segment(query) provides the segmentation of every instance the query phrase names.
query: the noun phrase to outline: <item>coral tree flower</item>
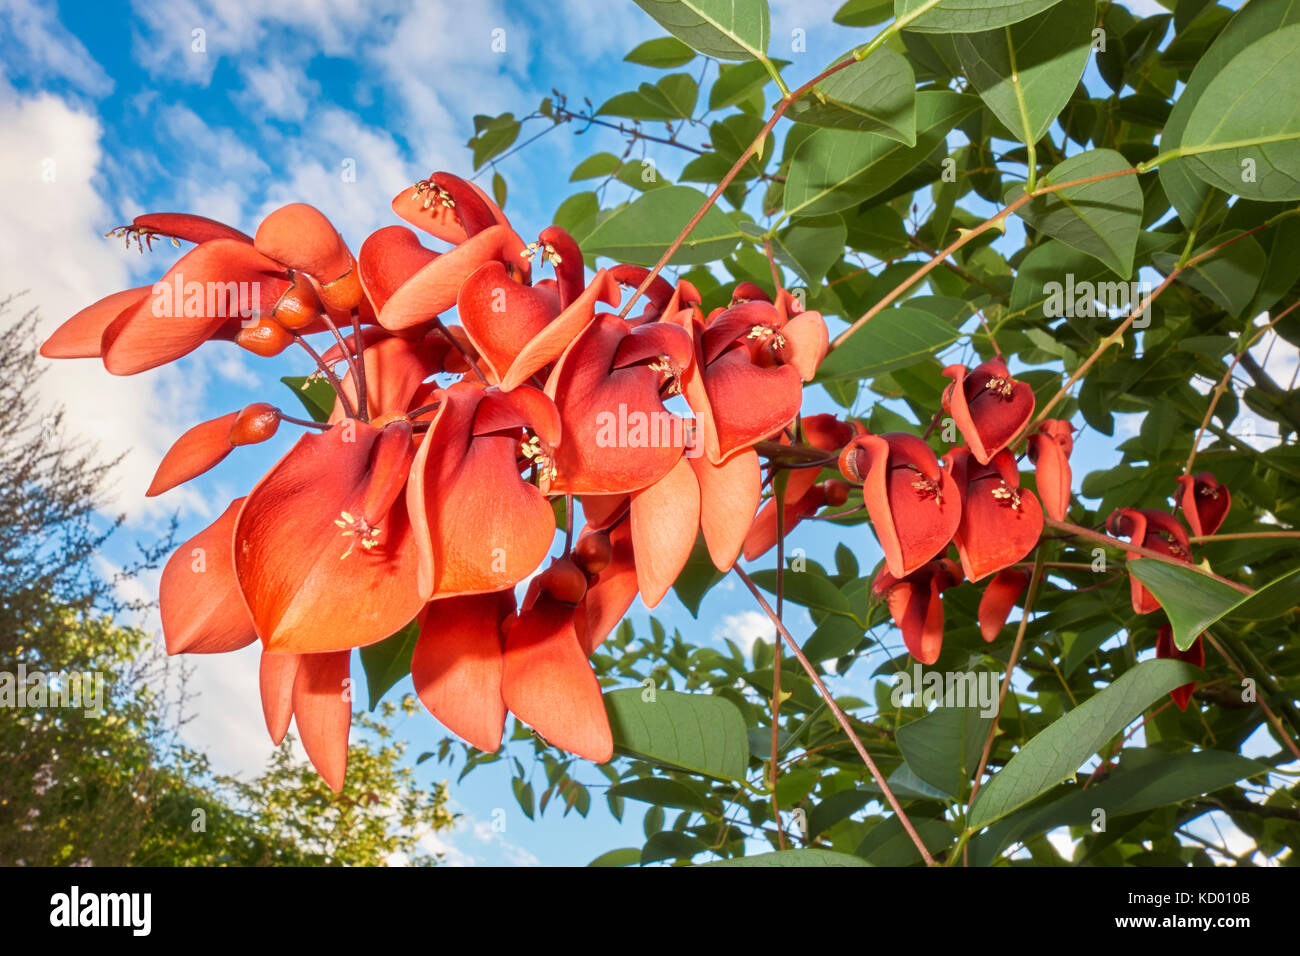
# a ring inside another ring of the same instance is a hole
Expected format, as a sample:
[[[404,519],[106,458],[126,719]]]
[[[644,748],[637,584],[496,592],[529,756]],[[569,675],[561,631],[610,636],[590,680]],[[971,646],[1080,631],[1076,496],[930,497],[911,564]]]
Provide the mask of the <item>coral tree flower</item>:
[[[975,458],[981,465],[987,465],[995,455],[1008,446],[1032,416],[1035,405],[1033,390],[1029,385],[1012,378],[1002,358],[993,358],[972,370],[958,363],[945,368],[943,374],[954,380],[943,393],[943,409],[951,416]]]
[[[945,558],[923,564],[909,575],[899,578],[884,568],[873,581],[873,593],[884,596],[895,624],[901,630],[907,650],[920,664],[931,665],[938,659],[942,648],[944,617],[941,595],[944,590],[962,581],[962,569],[954,562]]]
[[[945,458],[961,498],[960,522],[953,538],[966,577],[974,582],[1022,560],[1038,543],[1044,525],[1042,506],[1031,490],[1021,488],[1015,460],[1009,451],[998,452],[986,465],[974,460],[973,452],[962,445],[946,454]]]
[[[854,438],[840,455],[840,470],[850,481],[862,483],[864,501],[890,573],[896,580],[907,577],[943,551],[956,533],[963,516],[962,498],[950,469],[941,467],[933,451],[918,437],[901,432],[882,435],[868,434]]]
[[[1051,519],[1064,522],[1070,505],[1072,475],[1069,459],[1073,447],[1072,426],[1064,420],[1046,420],[1040,424],[1039,430],[1028,437],[1028,451],[1030,459],[1036,466],[1036,486],[1045,511]]]
[[[1220,484],[1212,473],[1203,472],[1194,476],[1184,475],[1177,479],[1180,487],[1177,497],[1177,502],[1194,536],[1209,536],[1214,534],[1222,524],[1231,506],[1231,495],[1228,488]]]
[[[1167,555],[1178,560],[1191,563],[1191,545],[1186,529],[1169,513],[1153,509],[1120,508],[1107,518],[1106,527],[1110,534],[1127,538],[1132,543]],[[1131,601],[1135,613],[1146,614],[1161,608],[1160,603],[1135,576],[1130,575]],[[1126,561],[1144,560],[1143,556],[1126,553]]]
[[[1205,651],[1202,637],[1198,636],[1192,645],[1185,651],[1179,650],[1174,642],[1171,624],[1167,622],[1159,628],[1156,646],[1156,657],[1174,659],[1190,663],[1199,668],[1205,668]],[[1185,711],[1197,684],[1193,681],[1175,688],[1170,692],[1170,696],[1181,711]]]
[[[1006,568],[996,574],[985,588],[978,609],[978,618],[981,634],[986,642],[992,642],[996,639],[1005,625],[1010,614],[1029,584],[1030,579],[1028,574],[1015,568]]]

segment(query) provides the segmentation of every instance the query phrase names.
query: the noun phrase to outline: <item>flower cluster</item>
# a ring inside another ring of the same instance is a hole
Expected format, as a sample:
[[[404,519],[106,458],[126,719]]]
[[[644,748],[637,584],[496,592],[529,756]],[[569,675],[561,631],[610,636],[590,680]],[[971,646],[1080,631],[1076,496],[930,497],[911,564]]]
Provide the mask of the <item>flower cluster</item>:
[[[171,558],[162,574],[160,610],[168,652],[214,653],[262,642],[261,694],[268,730],[278,742],[294,720],[310,759],[333,788],[343,786],[351,705],[346,694],[350,649],[375,644],[416,621],[419,631],[410,669],[420,700],[450,729],[482,751],[498,749],[508,711],[554,745],[598,762],[612,757],[612,738],[590,657],[638,596],[651,608],[664,597],[702,533],[715,566],[728,570],[752,536],[764,484],[755,444],[779,436],[799,417],[803,390],[829,349],[826,324],[782,289],[771,296],[749,282],[737,287],[729,305],[705,313],[698,290],[626,264],[588,274],[576,242],[556,226],[526,244],[483,190],[448,173],[435,173],[395,197],[392,210],[409,224],[379,228],[353,253],[324,214],[298,203],[268,214],[252,237],[215,221],[184,214],[149,214],[112,233],[144,248],[159,237],[196,244],[157,283],[109,295],[68,320],[42,346],[50,358],[98,357],[112,374],[132,374],[173,362],[212,340],[227,340],[262,357],[301,345],[336,394],[328,422],[300,421],[262,402],[193,427],[166,454],[148,493],[158,495],[214,467],[237,447],[267,440],[286,422],[311,428],[257,483]],[[555,499],[579,497],[586,526],[539,574],[557,538]],[[637,314],[617,315],[625,286],[646,283],[645,304]],[[680,395],[694,416],[679,416],[664,405]],[[539,254],[555,277],[539,278],[532,261]],[[323,353],[309,342],[317,334],[331,337]],[[426,247],[420,232],[443,243],[443,252]],[[532,575],[520,602],[515,588]]]

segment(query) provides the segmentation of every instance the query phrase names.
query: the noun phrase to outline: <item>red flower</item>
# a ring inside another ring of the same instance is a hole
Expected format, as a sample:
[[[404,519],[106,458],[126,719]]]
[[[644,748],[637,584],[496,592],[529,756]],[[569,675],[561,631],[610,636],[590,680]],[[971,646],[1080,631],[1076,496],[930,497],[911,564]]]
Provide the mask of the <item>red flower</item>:
[[[273,741],[278,745],[286,734],[291,718],[295,721],[302,744],[316,770],[334,791],[341,791],[345,780],[351,712],[349,686],[350,650],[327,653],[303,654],[274,653],[263,650],[260,667],[260,690],[266,724]]]
[[[962,572],[956,563],[947,559],[940,559],[923,565],[909,575],[900,579],[886,569],[879,573],[873,583],[873,593],[884,596],[895,624],[902,632],[907,649],[916,660],[925,665],[933,664],[939,657],[942,645],[944,616],[941,595],[945,589],[961,582]]]
[[[987,465],[972,461],[973,453],[962,445],[948,453],[945,458],[961,497],[961,515],[954,539],[966,577],[975,582],[1023,559],[1038,543],[1043,527],[1043,508],[1032,492],[1020,487],[1015,459],[1009,451],[998,452]]]
[[[1035,405],[1033,390],[1029,385],[1012,378],[1002,358],[993,358],[972,370],[963,365],[955,364],[944,369],[944,375],[954,380],[943,393],[943,409],[951,416],[977,461],[986,466],[997,453],[1007,447],[1032,416]]]
[[[1212,473],[1203,472],[1194,476],[1184,475],[1177,479],[1180,486],[1177,502],[1194,536],[1209,536],[1214,534],[1222,524],[1231,506],[1231,496],[1227,487],[1220,484]]]
[[[862,482],[864,501],[891,575],[899,579],[904,578],[943,552],[962,521],[962,501],[950,469],[941,467],[932,450],[918,437],[902,433],[881,435],[868,434],[853,439],[840,455],[840,470],[851,481]]]
[[[978,609],[978,617],[981,634],[986,642],[992,642],[996,639],[1005,625],[1011,611],[1028,586],[1030,578],[1025,572],[1012,568],[1008,568],[998,572],[985,588]]]
[[[549,550],[555,528],[554,511],[539,487],[521,477],[521,469],[532,468],[542,484],[554,476],[554,450],[560,441],[560,423],[555,407],[543,393],[526,385],[510,393],[464,381],[432,394],[440,404],[432,425],[425,434],[414,459],[405,501],[411,515],[418,558],[418,593],[425,600],[438,596],[495,592],[513,586],[537,569]]]
[[[1111,514],[1106,521],[1107,532],[1117,536],[1128,538],[1130,542],[1191,564],[1191,547],[1187,532],[1174,516],[1160,510],[1120,508]],[[1161,607],[1159,602],[1136,577],[1130,575],[1131,601],[1135,613],[1144,614],[1153,612]],[[1143,560],[1142,556],[1126,552],[1126,561]]]
[[[1065,521],[1070,502],[1072,475],[1069,460],[1073,445],[1071,424],[1062,420],[1045,420],[1040,424],[1038,432],[1028,436],[1028,451],[1030,459],[1036,466],[1036,485],[1047,515],[1054,520]]]
[[[1205,652],[1202,637],[1198,636],[1190,647],[1185,651],[1179,650],[1174,642],[1171,625],[1167,621],[1159,628],[1156,646],[1156,658],[1170,658],[1190,663],[1199,668],[1205,668]],[[1180,711],[1185,711],[1196,686],[1194,681],[1171,690],[1170,695]]]
[[[245,499],[240,498],[231,503],[217,520],[181,546],[167,562],[161,575],[159,609],[167,653],[218,653],[240,649],[257,640],[256,630],[244,602],[235,573],[232,544],[236,520]]]

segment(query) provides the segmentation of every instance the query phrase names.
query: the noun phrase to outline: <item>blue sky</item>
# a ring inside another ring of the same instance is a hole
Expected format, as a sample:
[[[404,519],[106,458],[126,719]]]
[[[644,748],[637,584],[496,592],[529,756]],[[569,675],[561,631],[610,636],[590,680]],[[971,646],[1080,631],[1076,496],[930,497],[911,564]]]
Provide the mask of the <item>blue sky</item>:
[[[355,251],[368,232],[396,221],[387,204],[399,190],[437,168],[469,175],[473,114],[530,113],[552,89],[595,102],[661,74],[621,62],[626,50],[663,32],[628,0],[554,0],[546,4],[502,2],[311,0],[288,4],[249,0],[112,3],[0,1],[0,122],[7,140],[0,170],[9,228],[0,239],[4,291],[28,290],[22,304],[40,307],[45,330],[101,296],[160,276],[177,254],[166,245],[142,256],[102,237],[111,228],[147,211],[189,211],[225,221],[251,232],[266,212],[289,201],[310,201],[334,220]],[[294,356],[259,361],[219,342],[165,369],[116,380],[91,361],[54,363],[45,377],[46,396],[67,406],[74,432],[97,443],[105,457],[126,453],[109,496],[130,523],[104,558],[106,570],[129,554],[135,541],[152,542],[173,513],[180,518],[180,541],[204,527],[283,453],[297,436],[288,428],[266,445],[243,448],[211,473],[157,500],[142,497],[162,452],[190,425],[260,400],[293,406],[278,377],[305,371]],[[467,822],[442,840],[453,862],[583,864],[604,850],[643,841],[636,810],[621,828],[595,799],[591,819],[548,817],[530,824],[514,805],[504,761],[474,773],[452,793]],[[200,693],[187,734],[224,769],[253,772],[269,749],[258,702],[256,649],[194,661],[191,687]],[[536,235],[565,196],[581,188],[566,175],[582,157],[598,150],[622,151],[620,136],[595,128],[580,137],[561,127],[498,165],[510,188],[506,210],[525,239]],[[773,0],[772,53],[793,62],[786,75],[794,86],[870,35],[831,24],[838,0]],[[771,628],[730,580],[707,597],[697,622],[670,596],[655,615],[695,639],[751,641]],[[396,724],[415,754],[432,747],[445,732],[423,711]],[[836,538],[807,522],[791,539],[813,559],[829,564]],[[880,559],[874,541],[865,526],[847,533],[865,569]],[[650,155],[671,179],[685,154],[652,145]],[[867,668],[860,667],[843,689],[862,695]],[[1082,446],[1088,461],[1110,457],[1108,445]],[[796,30],[803,31],[807,52],[786,51]],[[419,769],[423,779],[441,779],[446,771],[429,763]],[[810,411],[830,410],[824,395],[810,393]],[[498,807],[506,812],[504,834],[490,828]],[[135,587],[152,596],[157,577],[145,577]],[[902,647],[897,633],[884,635],[892,653]],[[795,634],[808,619],[794,608]],[[644,631],[645,612],[638,606],[633,618]],[[590,767],[581,779],[604,783]]]

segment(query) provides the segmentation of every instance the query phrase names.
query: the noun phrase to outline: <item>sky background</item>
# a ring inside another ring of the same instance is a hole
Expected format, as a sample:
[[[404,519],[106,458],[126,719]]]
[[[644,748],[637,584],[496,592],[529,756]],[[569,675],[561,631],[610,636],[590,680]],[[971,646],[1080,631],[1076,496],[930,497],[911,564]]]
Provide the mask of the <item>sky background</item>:
[[[438,168],[469,176],[473,114],[530,113],[555,87],[577,108],[663,74],[622,62],[625,51],[664,32],[629,0],[554,0],[550,2],[339,0],[244,0],[113,3],[0,0],[0,186],[7,228],[0,232],[0,296],[24,290],[13,310],[40,309],[42,333],[109,292],[154,281],[180,254],[164,243],[143,256],[102,235],[143,212],[186,210],[253,231],[266,212],[291,201],[308,201],[326,213],[356,251],[369,231],[397,222],[388,205],[400,190]],[[51,362],[43,383],[47,399],[67,407],[71,435],[96,442],[105,458],[125,455],[107,495],[129,521],[102,559],[108,573],[140,543],[153,543],[174,514],[182,542],[213,520],[287,450],[298,434],[288,425],[267,444],[242,448],[209,474],[154,500],[142,496],[164,451],[190,426],[260,400],[295,406],[278,378],[307,371],[293,355],[261,361],[226,343],[215,343],[170,366],[128,378],[112,378],[95,361]],[[522,816],[510,793],[506,760],[475,772],[451,792],[464,824],[435,841],[456,864],[584,864],[606,849],[643,843],[639,812],[631,803],[624,825],[611,819],[597,790],[589,820],[552,811],[535,823]],[[255,774],[270,751],[257,692],[257,645],[236,653],[191,658],[195,718],[186,735],[225,771]],[[592,151],[623,151],[618,133],[561,127],[497,165],[510,188],[506,211],[525,240],[537,236],[564,197],[589,185],[568,183],[568,171]],[[793,61],[785,73],[792,89],[872,34],[831,23],[840,0],[773,0],[772,55]],[[654,613],[697,641],[770,639],[771,627],[730,578],[706,597],[697,622],[671,595]],[[394,724],[414,755],[432,748],[446,732],[423,710]],[[805,522],[790,541],[827,565],[837,537]],[[1128,433],[1123,423],[1115,439],[1082,441],[1075,475],[1113,458],[1111,447]],[[864,570],[880,559],[866,526],[847,532]],[[649,154],[670,179],[689,155],[651,144]],[[837,689],[866,697],[868,667],[859,666]],[[1268,359],[1275,376],[1292,374],[1294,351]],[[157,574],[133,582],[138,597],[156,595]],[[810,389],[808,411],[832,410],[821,390]],[[792,632],[807,634],[807,613],[792,607]],[[418,770],[425,782],[448,775],[431,760]],[[889,655],[901,651],[901,637],[882,634]],[[1158,12],[1153,0],[1128,3],[1136,13]],[[637,604],[632,617],[644,634],[646,613]],[[579,780],[605,783],[592,767]],[[806,50],[791,48],[799,30]]]

